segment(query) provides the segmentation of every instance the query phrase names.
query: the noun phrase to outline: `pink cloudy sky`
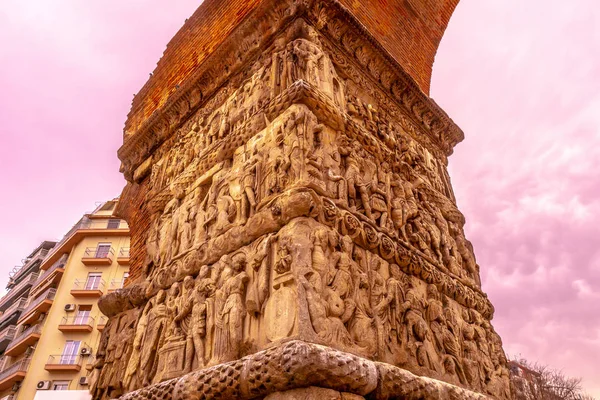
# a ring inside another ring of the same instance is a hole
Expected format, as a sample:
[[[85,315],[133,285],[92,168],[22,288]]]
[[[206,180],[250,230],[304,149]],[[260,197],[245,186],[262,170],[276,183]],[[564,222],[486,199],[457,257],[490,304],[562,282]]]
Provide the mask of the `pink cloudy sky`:
[[[596,0],[461,0],[443,41],[434,68],[432,95],[465,131],[467,139],[457,147],[450,166],[459,205],[468,218],[467,231],[482,267],[483,285],[497,309],[494,324],[504,340],[506,352],[561,368],[569,375],[582,377],[589,392],[600,397],[600,10]],[[5,215],[0,232],[2,259],[0,283],[6,281],[6,273],[44,239],[59,239],[84,212],[94,208],[95,203],[119,194],[124,182],[118,171],[116,151],[120,144],[122,128],[133,94],[141,88],[171,37],[198,5],[200,0],[113,0],[91,1],[69,0],[3,0],[0,9],[0,183],[2,190],[0,206]]]

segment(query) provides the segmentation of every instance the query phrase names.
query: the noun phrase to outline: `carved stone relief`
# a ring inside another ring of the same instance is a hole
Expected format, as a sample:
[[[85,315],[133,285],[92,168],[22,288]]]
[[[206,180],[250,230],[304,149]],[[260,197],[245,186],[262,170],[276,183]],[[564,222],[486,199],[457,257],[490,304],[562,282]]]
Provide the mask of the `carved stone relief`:
[[[420,99],[361,38],[355,37],[342,20],[324,18],[330,9],[313,7],[304,19],[298,18],[268,40],[242,71],[232,76],[189,116],[153,153],[145,205],[153,214],[146,236],[145,274],[135,285],[144,298],[141,305],[116,306],[101,343],[93,392],[96,398],[107,398],[148,386],[167,390],[169,379],[219,366],[296,339],[312,342],[500,398],[509,398],[506,360],[499,337],[492,328],[493,307],[480,287],[479,270],[471,244],[464,236],[464,218],[456,207],[446,168],[447,141],[429,104]],[[110,296],[103,304],[110,309]]]

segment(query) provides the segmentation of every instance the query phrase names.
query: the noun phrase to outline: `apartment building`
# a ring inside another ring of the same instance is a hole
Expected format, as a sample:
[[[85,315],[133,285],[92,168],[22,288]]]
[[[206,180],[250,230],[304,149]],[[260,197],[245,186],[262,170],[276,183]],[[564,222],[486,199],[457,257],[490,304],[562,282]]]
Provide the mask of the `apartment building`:
[[[39,266],[38,275],[29,290],[29,297],[21,306],[18,317],[11,319],[16,324],[14,336],[4,350],[5,364],[0,371],[0,400],[7,398],[18,400],[44,399],[79,400],[90,399],[87,376],[94,362],[94,356],[106,319],[97,308],[97,301],[103,294],[121,287],[128,275],[129,255],[129,228],[126,222],[112,216],[118,199],[104,203],[91,213],[86,214],[47,254]]]
[[[44,241],[22,261],[22,265],[14,268],[9,274],[9,280],[7,286],[7,292],[0,300],[0,391],[4,391],[7,389],[12,389],[12,384],[22,377],[24,373],[20,371],[21,365],[13,365],[12,360],[4,354],[7,348],[17,335],[18,329],[17,323],[26,306],[31,289],[39,277],[40,265],[46,257],[51,249],[56,245],[56,242]]]

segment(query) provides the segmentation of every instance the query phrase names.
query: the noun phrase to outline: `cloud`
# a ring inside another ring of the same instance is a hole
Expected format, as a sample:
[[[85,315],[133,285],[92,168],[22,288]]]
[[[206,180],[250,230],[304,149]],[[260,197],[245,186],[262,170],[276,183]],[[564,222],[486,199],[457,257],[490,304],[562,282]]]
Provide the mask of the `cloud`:
[[[437,57],[432,88],[433,97],[465,131],[466,137],[449,162],[459,206],[467,216],[467,233],[475,246],[485,287],[497,309],[494,325],[501,335],[508,355],[519,354],[555,366],[574,376],[584,376],[587,388],[600,397],[597,362],[600,357],[600,313],[597,306],[600,289],[600,66],[600,10],[594,0],[559,1],[555,0],[462,0],[453,16]],[[0,138],[0,184],[5,189],[0,204],[5,213],[2,233],[4,267],[0,279],[43,239],[60,238],[84,211],[94,208],[94,203],[118,194],[124,183],[115,154],[132,97],[142,86],[173,35],[201,2],[197,0],[105,0],[99,3],[70,0],[5,0],[0,10],[0,88]]]
[[[600,396],[600,382],[597,365],[600,354],[600,313],[597,308],[600,295],[600,104],[600,57],[594,49],[600,48],[600,14],[594,1],[578,1],[571,3],[538,0],[528,2],[498,1],[461,2],[443,39],[434,69],[433,96],[465,131],[466,141],[458,146],[449,163],[459,206],[467,217],[466,233],[473,242],[481,269],[484,286],[497,310],[494,325],[501,335],[507,352],[561,368],[569,375],[583,377],[586,389]]]

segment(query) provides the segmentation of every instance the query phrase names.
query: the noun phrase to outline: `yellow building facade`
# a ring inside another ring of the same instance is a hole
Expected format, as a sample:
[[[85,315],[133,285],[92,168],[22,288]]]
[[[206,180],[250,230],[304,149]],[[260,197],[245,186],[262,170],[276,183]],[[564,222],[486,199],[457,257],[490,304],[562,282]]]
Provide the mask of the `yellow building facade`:
[[[126,222],[112,216],[117,201],[109,201],[98,207],[94,212],[85,215],[49,253],[40,266],[39,276],[31,288],[28,300],[18,319],[15,336],[5,349],[6,366],[0,373],[0,399],[7,398],[20,400],[59,399],[63,400],[92,398],[88,392],[88,374],[94,362],[94,355],[106,320],[97,307],[97,301],[104,293],[121,288],[128,274],[129,254],[129,228]]]

